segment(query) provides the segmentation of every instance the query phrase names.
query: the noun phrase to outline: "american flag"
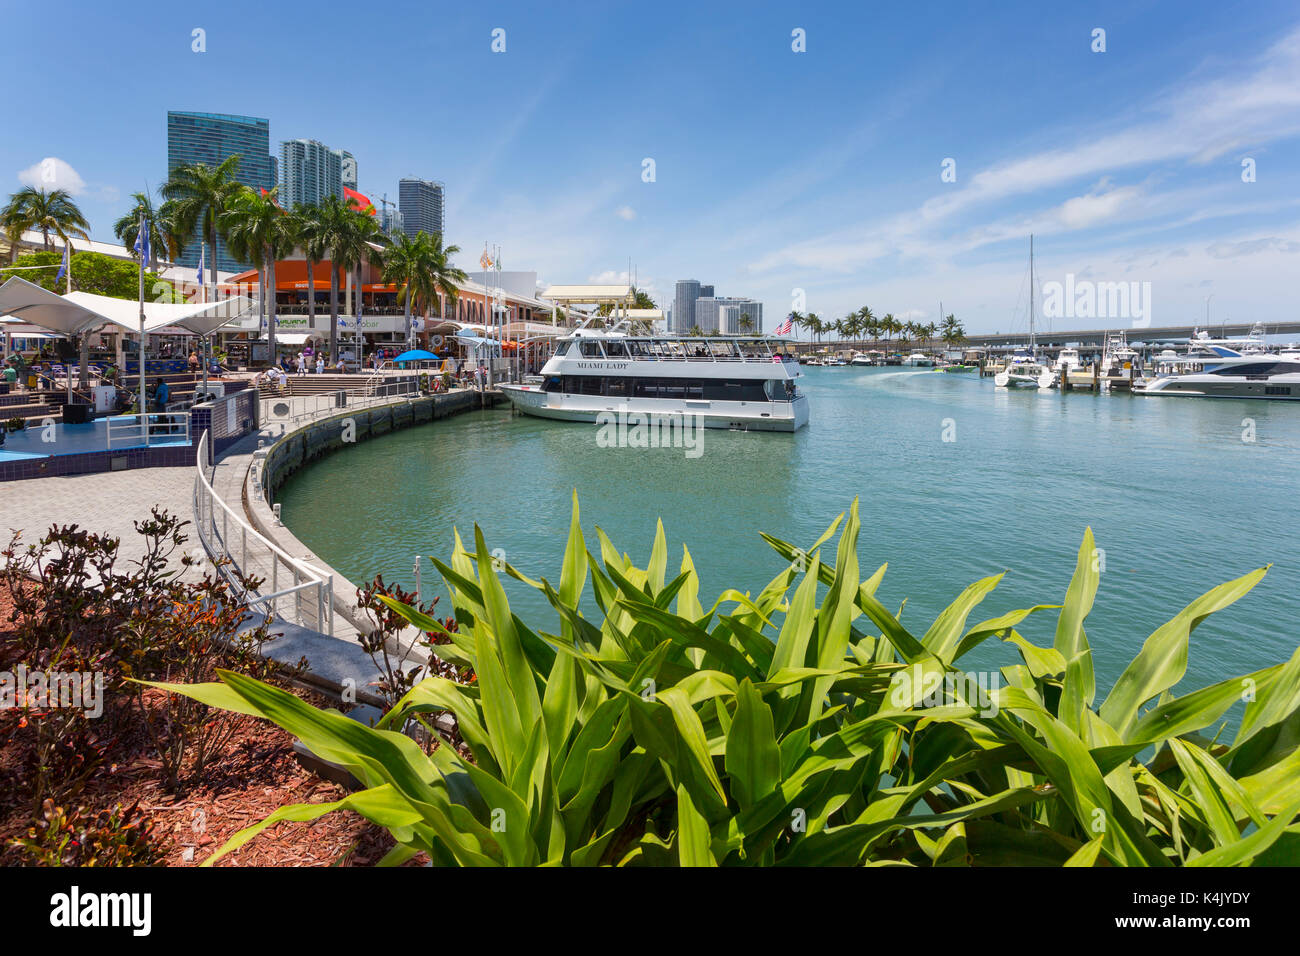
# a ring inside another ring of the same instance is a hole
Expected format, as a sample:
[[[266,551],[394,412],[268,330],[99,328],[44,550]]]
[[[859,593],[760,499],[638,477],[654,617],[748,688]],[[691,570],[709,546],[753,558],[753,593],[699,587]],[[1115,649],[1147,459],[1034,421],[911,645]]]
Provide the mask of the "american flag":
[[[791,314],[785,318],[783,322],[776,327],[775,334],[779,336],[791,334],[793,326],[793,315]]]

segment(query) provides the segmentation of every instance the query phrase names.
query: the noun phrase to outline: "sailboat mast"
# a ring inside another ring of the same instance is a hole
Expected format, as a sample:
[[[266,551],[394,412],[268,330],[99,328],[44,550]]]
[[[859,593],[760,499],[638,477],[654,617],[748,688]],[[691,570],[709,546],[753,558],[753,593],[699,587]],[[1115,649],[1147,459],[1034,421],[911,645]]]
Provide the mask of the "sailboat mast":
[[[1034,270],[1033,247],[1033,234],[1030,235],[1030,266],[1029,311],[1029,338],[1030,352],[1031,356],[1035,354],[1036,350],[1036,345],[1034,323],[1035,318],[1034,313]]]

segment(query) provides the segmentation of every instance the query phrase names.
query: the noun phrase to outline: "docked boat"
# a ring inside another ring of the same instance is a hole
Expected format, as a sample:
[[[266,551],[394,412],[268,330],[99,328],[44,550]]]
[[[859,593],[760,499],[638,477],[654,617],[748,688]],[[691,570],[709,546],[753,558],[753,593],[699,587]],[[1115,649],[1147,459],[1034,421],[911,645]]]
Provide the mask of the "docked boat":
[[[1103,349],[1100,373],[1103,378],[1117,376],[1122,376],[1134,369],[1139,363],[1139,354],[1127,344],[1125,334],[1120,332],[1107,335]]]
[[[1070,347],[1065,347],[1059,351],[1055,365],[1056,369],[1065,373],[1081,368],[1080,356],[1077,349]]]
[[[567,421],[602,422],[623,416],[662,420],[690,418],[705,427],[773,431],[795,431],[809,421],[809,401],[795,382],[802,374],[795,358],[785,353],[780,339],[764,337],[680,337],[638,333],[625,320],[608,329],[579,328],[558,342],[555,354],[542,366],[542,385],[501,385],[504,395],[524,414]]]
[[[850,364],[856,367],[870,367],[880,365],[882,360],[883,353],[872,351],[865,351],[861,352],[857,352],[853,357]]]
[[[923,352],[919,350],[913,350],[903,364],[914,367],[933,367],[935,363],[934,359]]]
[[[1004,368],[994,376],[994,384],[998,387],[1030,387],[1044,389],[1051,388],[1056,382],[1056,372],[1036,355],[1033,261],[1033,235],[1030,236],[1029,294],[1029,340],[1027,348],[1016,348]]]
[[[1018,387],[1051,388],[1056,381],[1056,373],[1037,357],[1032,349],[1021,348],[1015,350],[1007,366],[994,377],[995,385],[999,387]]]
[[[1156,376],[1133,388],[1136,395],[1255,399],[1300,401],[1300,356],[1273,355],[1266,352],[1242,352],[1223,345],[1205,345],[1195,340],[1187,354],[1170,359],[1163,355],[1156,359]]]

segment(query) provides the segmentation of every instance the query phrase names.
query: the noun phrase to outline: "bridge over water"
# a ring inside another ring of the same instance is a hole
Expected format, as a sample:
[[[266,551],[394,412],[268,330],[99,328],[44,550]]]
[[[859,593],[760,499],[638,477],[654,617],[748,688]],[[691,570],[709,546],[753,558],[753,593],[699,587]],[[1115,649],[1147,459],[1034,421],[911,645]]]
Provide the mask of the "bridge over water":
[[[1184,343],[1198,330],[1204,329],[1217,338],[1245,337],[1254,327],[1254,323],[1222,323],[1211,325],[1199,323],[1187,325],[1139,327],[1119,326],[1106,329],[1036,331],[1037,345],[1050,349],[1068,345],[1101,349],[1108,335],[1124,332],[1129,344]],[[1001,349],[1027,345],[1029,336],[1026,332],[1012,333],[968,334],[961,345],[965,348]],[[823,340],[820,344],[798,343],[798,351],[805,352],[820,348],[835,349],[850,348],[899,348],[898,339],[889,342],[862,340],[845,341]],[[1266,324],[1264,331],[1269,335],[1300,335],[1300,321]],[[907,349],[929,348],[929,343],[913,342],[908,343]],[[940,340],[932,344],[935,350],[946,348]]]

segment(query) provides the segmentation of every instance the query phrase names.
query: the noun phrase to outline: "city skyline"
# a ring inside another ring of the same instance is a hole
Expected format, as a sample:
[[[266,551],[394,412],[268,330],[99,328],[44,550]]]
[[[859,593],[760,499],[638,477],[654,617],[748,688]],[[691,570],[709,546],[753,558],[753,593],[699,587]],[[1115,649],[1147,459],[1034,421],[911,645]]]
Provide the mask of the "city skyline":
[[[456,97],[486,104],[452,137],[439,121],[404,124],[397,117],[427,108],[428,84],[399,56],[394,83],[410,87],[378,107],[346,76],[327,80],[320,96],[304,97],[287,64],[268,56],[270,38],[230,28],[255,7],[235,2],[220,23],[206,24],[204,52],[193,51],[195,25],[178,19],[163,26],[154,57],[186,92],[185,104],[271,116],[277,137],[351,143],[372,193],[415,170],[449,183],[447,240],[470,250],[490,241],[549,281],[626,281],[629,257],[655,301],[668,305],[675,275],[707,270],[721,288],[742,289],[782,315],[794,307],[832,319],[863,305],[907,319],[938,320],[938,299],[972,331],[1013,331],[1025,325],[1028,234],[1036,233],[1040,280],[1150,281],[1156,326],[1210,314],[1211,322],[1288,319],[1287,280],[1300,252],[1295,196],[1300,170],[1294,146],[1300,131],[1300,17],[1285,3],[1260,3],[1245,17],[1224,7],[1194,2],[1183,17],[1111,3],[1038,24],[1022,3],[992,11],[952,10],[923,23],[899,11],[860,11],[847,6],[691,9],[692,32],[646,31],[592,83],[585,59],[638,22],[630,10],[608,18],[555,18],[517,4],[486,13],[376,12],[373,27],[394,30],[399,47],[445,58]],[[102,241],[134,191],[156,183],[162,132],[152,120],[175,94],[144,92],[130,64],[107,54],[115,44],[132,43],[147,14],[93,11],[66,32],[69,53],[119,93],[72,125],[22,103],[15,110],[26,136],[0,144],[0,175],[16,190],[45,158],[54,158]],[[726,148],[698,151],[663,134],[688,102],[693,113],[726,116]],[[9,16],[15,29],[35,28],[36,11],[20,9]],[[297,42],[325,42],[326,27],[307,24]],[[491,30],[506,30],[505,53],[492,53]],[[1067,316],[1048,319],[1061,328],[1098,324]],[[855,66],[866,48],[876,64],[868,76]],[[246,61],[265,65],[258,77],[241,75]],[[796,28],[807,36],[803,53],[791,49]],[[1105,51],[1094,51],[1096,29],[1105,29]],[[68,82],[54,75],[53,96]]]

